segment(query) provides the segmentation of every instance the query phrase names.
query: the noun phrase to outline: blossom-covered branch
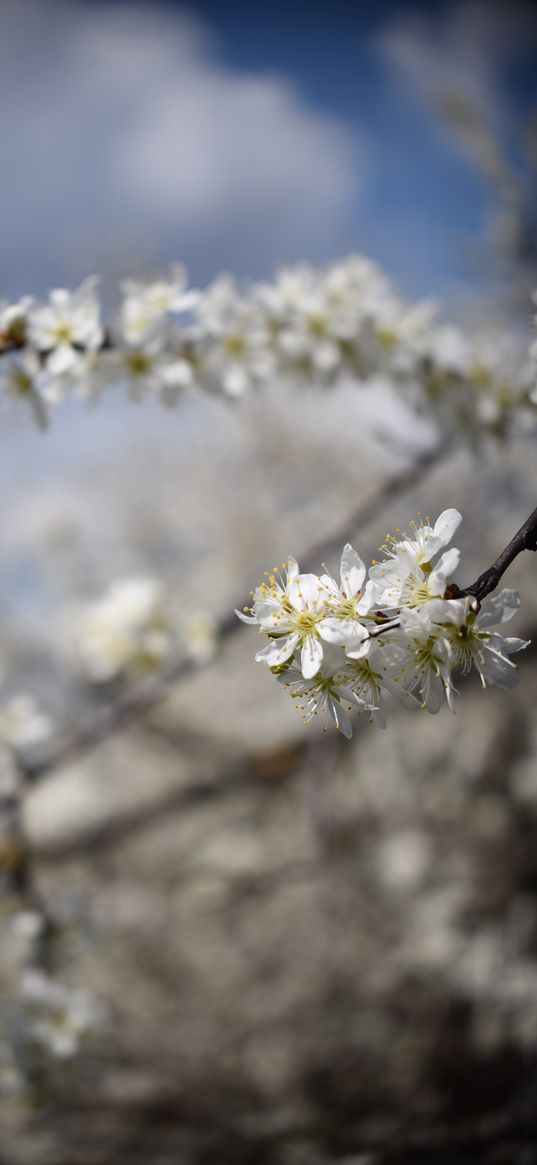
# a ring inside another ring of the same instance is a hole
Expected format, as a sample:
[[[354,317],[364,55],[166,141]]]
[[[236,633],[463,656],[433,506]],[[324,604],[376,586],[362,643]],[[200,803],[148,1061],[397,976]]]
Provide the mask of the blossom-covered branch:
[[[294,557],[265,573],[265,579],[251,594],[251,602],[235,614],[244,622],[255,625],[269,640],[256,654],[256,660],[267,665],[298,703],[306,723],[321,712],[347,737],[353,736],[349,710],[365,713],[382,728],[386,725],[386,694],[394,695],[404,707],[438,713],[445,699],[452,711],[457,693],[453,676],[477,670],[482,683],[509,689],[515,681],[515,666],[509,656],[528,645],[523,639],[503,637],[493,626],[507,622],[518,609],[520,600],[515,591],[504,589],[498,596],[485,598],[499,581],[510,562],[525,548],[536,549],[537,511],[533,513],[492,567],[464,592],[450,580],[459,563],[460,551],[448,546],[462,519],[458,510],[444,510],[433,527],[428,519],[411,522],[410,533],[389,535],[383,548],[384,558],[368,569],[349,542],[343,547],[339,581],[326,571],[322,574],[302,573]]]
[[[112,698],[107,706],[63,736],[52,738],[42,747],[25,749],[18,757],[27,781],[40,780],[61,766],[96,748],[104,741],[134,723],[167,697],[171,688],[189,677],[199,664],[210,660],[224,643],[239,631],[240,624],[231,612],[211,627],[186,625],[176,633],[171,612],[167,611],[163,587],[154,580],[131,580],[112,587],[102,601],[92,606],[82,623],[81,660],[87,678],[96,683],[113,679],[127,681],[127,686]],[[443,442],[422,453],[414,462],[386,478],[376,491],[362,502],[331,535],[303,552],[301,561],[313,567],[319,557],[332,555],[341,543],[379,516],[387,502],[423,481],[430,469],[437,466],[450,452],[450,444]],[[141,669],[146,678],[133,681]]]
[[[410,407],[435,415],[444,428],[473,436],[485,430],[500,435],[535,418],[535,368],[531,359],[520,357],[505,337],[468,338],[458,329],[440,322],[432,302],[406,303],[375,264],[356,255],[319,269],[303,264],[281,270],[272,281],[240,288],[230,276],[220,276],[203,292],[188,290],[184,268],[175,266],[168,275],[145,283],[131,280],[121,283],[119,303],[113,319],[105,326],[95,276],[84,281],[76,291],[54,290],[45,303],[28,296],[15,303],[0,301],[0,354],[8,358],[0,380],[0,394],[28,402],[40,427],[47,425],[52,410],[69,390],[91,400],[119,382],[127,382],[132,399],[156,398],[172,407],[185,391],[199,388],[233,399],[274,380],[329,387],[344,376],[358,383],[382,374],[405,389]]]

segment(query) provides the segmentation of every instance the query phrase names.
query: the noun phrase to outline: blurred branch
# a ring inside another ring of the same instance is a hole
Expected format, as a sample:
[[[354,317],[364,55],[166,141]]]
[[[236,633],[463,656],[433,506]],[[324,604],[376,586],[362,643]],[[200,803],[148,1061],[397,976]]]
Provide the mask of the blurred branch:
[[[28,912],[38,923],[31,938],[30,949],[27,956],[28,964],[45,972],[49,970],[51,959],[51,942],[54,932],[54,928],[36,883],[32,852],[25,826],[23,805],[24,781],[18,765],[17,756],[13,755],[13,770],[7,779],[5,772],[0,793],[0,885],[2,897],[13,901],[19,911]],[[5,766],[6,758],[2,758],[0,764]]]
[[[519,291],[526,297],[529,283],[534,279],[537,262],[536,224],[537,154],[537,112],[533,110],[521,128],[516,126],[513,136],[518,145],[517,153],[512,159],[501,139],[499,131],[469,96],[445,89],[436,95],[435,106],[442,119],[450,126],[466,149],[469,159],[486,183],[494,202],[488,221],[486,232],[476,252],[480,265],[485,264],[520,285]]]
[[[47,750],[33,757],[29,754],[19,758],[26,780],[32,782],[46,777],[49,773],[91,751],[104,741],[135,722],[168,696],[171,687],[190,676],[199,666],[193,658],[185,657],[173,663],[169,669],[127,691],[112,704],[62,738],[52,741]],[[375,519],[387,503],[418,483],[450,453],[452,447],[447,441],[442,441],[421,455],[410,465],[387,478],[377,490],[348,515],[345,521],[328,537],[318,541],[302,554],[300,561],[303,568],[310,569],[351,539],[357,531]],[[233,612],[219,621],[216,632],[217,641],[220,647],[240,630],[241,624]],[[236,605],[240,610],[244,604],[243,598]]]
[[[437,96],[435,104],[440,115],[456,132],[465,144],[476,167],[485,178],[505,195],[516,198],[519,191],[519,177],[507,160],[497,137],[486,122],[482,112],[470,98],[457,92],[445,90]]]
[[[25,350],[29,345],[26,338],[14,338],[8,333],[0,332],[0,357],[17,353]],[[104,329],[104,332],[102,341],[97,349],[91,349],[92,352],[109,351],[114,349],[115,345],[108,329]],[[37,354],[41,361],[45,361],[52,353],[53,349],[40,349]],[[70,346],[76,351],[82,354],[90,350],[84,345],[73,342]]]
[[[285,741],[276,748],[264,749],[241,758],[231,758],[206,775],[201,775],[178,788],[174,788],[151,805],[134,806],[113,819],[107,819],[80,829],[76,834],[54,841],[40,843],[35,853],[40,862],[62,862],[114,849],[125,839],[141,834],[177,813],[181,814],[216,799],[251,788],[254,783],[259,788],[272,789],[291,780],[300,770],[310,747],[305,737],[297,741],[295,737]]]
[[[253,788],[272,794],[282,788],[286,788],[308,768],[318,763],[317,753],[321,764],[326,761],[328,747],[331,765],[337,763],[337,750],[343,743],[340,734],[334,732],[330,737],[304,734],[298,738],[293,735],[274,747],[264,748],[244,756],[231,757],[218,766],[214,764],[214,748],[209,749],[211,769],[180,786],[172,788],[151,804],[130,807],[112,818],[81,826],[76,833],[48,841],[37,842],[33,855],[40,865],[68,863],[85,855],[92,858],[110,851],[115,852],[124,840],[141,835],[177,814],[181,816],[206,804]],[[492,771],[504,772],[505,746],[509,742],[509,758],[527,755],[531,743],[520,720],[520,709],[515,705],[507,721],[501,723],[483,769],[489,779]],[[150,725],[149,731],[175,748],[180,740],[184,747],[184,736],[178,732],[171,735],[167,729]],[[537,627],[529,627],[526,632],[530,644],[525,655],[525,664],[537,658]],[[368,721],[359,717],[354,730],[354,745],[367,730]],[[322,823],[324,836],[331,833],[333,823],[323,804]],[[467,679],[469,684],[478,682],[475,673]],[[197,753],[192,757],[187,753],[187,761],[200,759]],[[194,737],[192,743],[199,744],[199,737]]]

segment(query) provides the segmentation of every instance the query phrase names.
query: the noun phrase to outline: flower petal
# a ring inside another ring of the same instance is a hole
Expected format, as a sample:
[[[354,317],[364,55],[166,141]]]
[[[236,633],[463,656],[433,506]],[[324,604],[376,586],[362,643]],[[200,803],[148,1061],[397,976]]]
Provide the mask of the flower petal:
[[[352,647],[356,644],[361,643],[364,638],[368,638],[369,634],[368,630],[355,620],[350,620],[340,619],[335,616],[325,618],[317,625],[319,633],[324,640],[332,644],[345,647],[346,646]]]
[[[314,610],[319,608],[324,601],[325,597],[318,576],[312,573],[306,574],[299,574],[293,579],[288,587],[288,597],[293,607],[297,610]]]
[[[456,509],[452,508],[442,512],[438,518],[434,526],[433,535],[438,544],[438,548],[447,545],[452,539],[462,520],[462,515]]]
[[[503,651],[509,655],[518,651],[524,649],[530,645],[531,641],[515,637],[509,637],[507,638],[503,638]]]
[[[520,596],[516,591],[505,588],[497,595],[490,595],[484,600],[477,620],[479,628],[487,627],[495,624],[507,622],[518,610],[520,606]]]
[[[429,576],[429,589],[432,596],[436,594],[442,596],[445,589],[446,580],[454,573],[458,565],[460,557],[460,551],[456,548],[451,548],[442,555],[434,569]]]
[[[304,641],[301,654],[301,665],[304,678],[309,679],[316,675],[321,665],[323,656],[323,649],[321,641],[312,635],[309,635]]]
[[[421,693],[424,704],[430,714],[437,714],[442,706],[444,699],[444,685],[440,676],[430,672],[426,675]]]
[[[344,547],[341,558],[340,569],[342,587],[347,597],[351,598],[361,589],[366,573],[366,567],[362,560],[358,554],[348,542]]]
[[[362,615],[368,613],[377,602],[377,585],[371,578],[367,583],[362,595],[356,607],[357,613]]]
[[[288,660],[292,655],[298,642],[299,637],[297,633],[281,639],[271,640],[267,645],[256,654],[255,659],[258,662],[263,662],[272,667],[279,666]]]
[[[365,637],[363,639],[357,636],[347,645],[345,653],[348,658],[355,659],[365,658],[370,652],[375,642],[366,631]]]
[[[353,691],[345,685],[338,685],[338,692],[344,700],[359,707],[361,711],[378,711],[377,705],[369,703],[363,698],[359,696]]]
[[[256,615],[248,615],[244,613],[237,609],[234,609],[234,612],[237,616],[243,623],[250,624],[257,624],[258,620]]]
[[[328,704],[331,715],[335,723],[336,728],[348,739],[352,738],[353,731],[349,715],[341,703],[335,700],[330,695]]]
[[[407,709],[415,710],[420,707],[420,701],[400,684],[388,678],[383,678],[382,682],[382,686],[389,692]]]

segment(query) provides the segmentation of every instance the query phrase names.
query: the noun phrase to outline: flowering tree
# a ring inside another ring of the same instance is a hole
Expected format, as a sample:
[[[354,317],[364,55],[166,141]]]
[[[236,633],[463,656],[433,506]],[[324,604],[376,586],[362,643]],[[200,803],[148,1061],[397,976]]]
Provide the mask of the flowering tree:
[[[28,296],[16,304],[0,302],[1,394],[30,409],[40,429],[48,427],[67,393],[96,401],[122,381],[135,401],[158,398],[166,408],[178,406],[183,394],[202,391],[234,401],[276,379],[293,388],[307,382],[326,392],[345,376],[359,386],[380,373],[394,383],[412,412],[434,418],[438,434],[436,444],[402,475],[394,475],[319,552],[327,554],[344,541],[339,577],[300,570],[294,557],[272,568],[234,615],[226,614],[218,625],[199,615],[177,626],[165,587],[154,578],[133,578],[112,585],[108,593],[85,610],[79,624],[78,650],[81,669],[93,685],[113,685],[114,698],[94,718],[57,738],[30,700],[20,699],[3,710],[0,735],[11,760],[6,765],[4,871],[24,903],[16,922],[25,953],[13,1048],[13,1081],[36,1083],[48,1070],[48,1060],[73,1058],[86,1031],[100,1018],[99,1006],[84,992],[66,990],[57,982],[50,952],[54,927],[36,889],[27,855],[20,801],[24,782],[38,779],[143,712],[194,667],[211,659],[221,640],[246,622],[267,638],[256,655],[298,703],[307,722],[320,712],[346,737],[352,736],[351,709],[383,728],[391,696],[408,709],[437,713],[445,700],[454,709],[457,677],[476,669],[483,684],[509,689],[515,680],[512,656],[528,643],[496,630],[518,611],[519,597],[512,589],[494,593],[508,566],[523,549],[537,550],[537,509],[494,562],[474,583],[462,589],[453,581],[460,553],[450,545],[462,518],[458,510],[446,508],[434,523],[420,515],[407,532],[390,535],[369,569],[349,541],[353,530],[404,484],[419,480],[456,440],[478,447],[485,439],[506,440],[510,435],[531,430],[535,422],[535,344],[528,356],[507,336],[469,339],[458,329],[439,321],[432,303],[407,304],[370,261],[353,256],[319,271],[306,265],[281,271],[272,283],[241,289],[228,277],[220,277],[204,292],[189,290],[182,267],[153,282],[124,282],[115,316],[104,324],[95,278],[87,280],[74,292],[54,290],[45,304]],[[316,567],[317,548],[303,549],[301,562]]]

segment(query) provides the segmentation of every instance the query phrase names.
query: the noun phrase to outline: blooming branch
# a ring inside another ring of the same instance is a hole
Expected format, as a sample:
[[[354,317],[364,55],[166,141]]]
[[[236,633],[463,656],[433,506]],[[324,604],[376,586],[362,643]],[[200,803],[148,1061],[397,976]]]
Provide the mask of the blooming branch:
[[[453,712],[456,693],[453,676],[477,670],[482,684],[510,688],[515,681],[515,667],[510,656],[528,645],[522,638],[505,637],[492,628],[509,620],[517,612],[520,600],[516,592],[505,589],[495,598],[487,598],[509,565],[523,549],[537,549],[537,510],[531,515],[492,566],[470,587],[463,592],[450,580],[459,563],[459,551],[449,545],[462,519],[459,511],[444,510],[433,527],[428,520],[411,523],[410,532],[387,536],[382,562],[373,561],[370,571],[350,544],[343,546],[339,583],[329,574],[301,573],[295,558],[265,573],[265,580],[251,594],[251,602],[236,613],[241,621],[255,625],[269,642],[256,653],[256,661],[265,663],[298,703],[306,723],[321,713],[347,737],[353,736],[349,710],[365,713],[382,728],[386,723],[386,697],[388,693],[409,709],[420,707],[437,714],[445,699]]]
[[[91,399],[118,382],[126,382],[133,399],[155,398],[172,407],[186,391],[198,388],[235,399],[274,380],[328,387],[344,377],[358,383],[383,374],[405,391],[409,405],[417,411],[426,409],[445,427],[474,438],[484,431],[500,436],[534,419],[535,373],[532,360],[520,359],[503,337],[470,340],[457,329],[439,322],[433,303],[407,304],[374,263],[354,255],[320,270],[304,264],[281,270],[270,283],[239,288],[229,276],[218,277],[204,292],[187,289],[185,269],[176,264],[167,275],[149,282],[122,281],[116,313],[107,325],[103,322],[96,277],[88,278],[73,292],[56,288],[43,303],[28,296],[13,304],[0,301],[0,356],[8,357],[0,386],[6,396],[28,402],[40,427],[47,425],[52,410],[69,390]]]
[[[27,749],[19,759],[24,768],[26,779],[30,781],[40,780],[59,767],[96,748],[105,740],[128,727],[167,697],[171,688],[189,677],[201,661],[196,651],[173,657],[162,670],[130,685],[95,715],[64,736],[51,740],[45,749]],[[301,557],[302,562],[313,567],[318,558],[331,556],[342,541],[346,541],[380,515],[386,503],[423,481],[430,469],[437,467],[450,451],[450,447],[445,441],[422,453],[411,465],[389,476],[374,493],[349,514],[342,526],[328,537],[305,550]],[[213,635],[214,653],[240,630],[240,624],[232,613],[220,619],[214,626]],[[103,667],[109,669],[110,649],[106,646],[104,659],[91,665],[101,672]],[[102,616],[108,614],[111,595],[101,608],[101,632],[104,630]],[[112,633],[117,632],[118,626],[112,621],[110,628]],[[140,640],[138,632],[135,641],[137,651]],[[125,611],[120,622],[124,628]],[[236,605],[244,605],[244,599]]]

